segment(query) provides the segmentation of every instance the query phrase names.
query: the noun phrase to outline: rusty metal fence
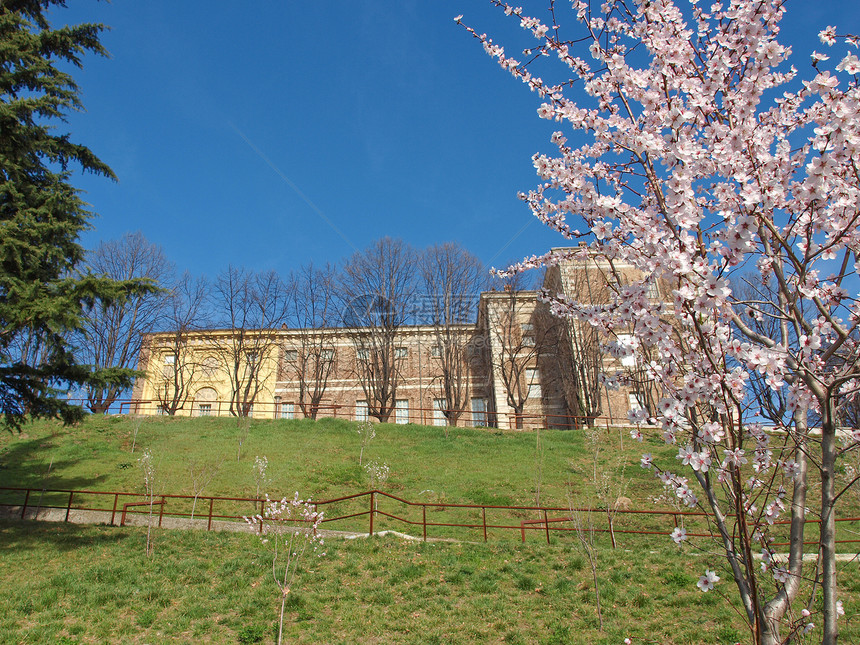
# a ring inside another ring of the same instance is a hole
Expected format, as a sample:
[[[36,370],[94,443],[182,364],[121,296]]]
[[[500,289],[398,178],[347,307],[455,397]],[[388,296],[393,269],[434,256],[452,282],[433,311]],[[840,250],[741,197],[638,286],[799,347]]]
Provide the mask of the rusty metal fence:
[[[614,546],[617,536],[630,535],[667,537],[677,527],[685,527],[688,537],[714,537],[708,514],[698,511],[579,508],[461,504],[438,501],[413,502],[379,490],[371,490],[328,500],[313,501],[316,509],[324,513],[323,528],[373,534],[382,530],[398,529],[418,533],[423,540],[430,538],[454,538],[486,541],[503,537],[513,537],[525,542],[529,533],[537,533],[549,544],[553,535],[560,537],[578,531],[587,530],[610,535]],[[263,531],[266,521],[258,518],[266,499],[254,498],[178,495],[172,494],[156,495],[151,499],[144,494],[128,492],[0,487],[0,506],[21,519],[38,516],[41,510],[58,510],[68,522],[73,512],[97,513],[102,523],[122,526],[134,515],[157,515],[161,527],[165,518],[174,518],[196,528],[226,528],[224,521],[244,529],[247,517],[254,517],[255,530]],[[837,518],[839,528],[837,544],[858,543],[858,517]],[[787,535],[789,521],[776,521],[776,530]],[[778,537],[773,546],[787,546]],[[814,530],[817,520],[810,519],[810,530]]]

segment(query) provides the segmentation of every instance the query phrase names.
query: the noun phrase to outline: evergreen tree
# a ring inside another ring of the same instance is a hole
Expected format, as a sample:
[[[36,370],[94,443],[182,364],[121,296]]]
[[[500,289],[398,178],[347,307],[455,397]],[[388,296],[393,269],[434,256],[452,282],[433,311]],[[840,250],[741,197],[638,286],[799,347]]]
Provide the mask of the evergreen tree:
[[[87,309],[121,299],[134,292],[151,288],[145,281],[116,282],[105,277],[84,275],[77,269],[85,254],[77,238],[89,226],[90,212],[70,182],[72,166],[115,180],[113,172],[86,147],[72,142],[67,134],[57,132],[51,122],[63,122],[70,111],[81,109],[78,88],[71,75],[57,68],[58,63],[80,67],[82,55],[88,52],[105,55],[99,40],[102,25],[86,24],[53,29],[45,15],[54,6],[65,7],[65,0],[3,0],[0,4],[0,410],[6,427],[18,427],[29,416],[61,417],[67,423],[82,416],[82,408],[70,405],[59,397],[72,386],[105,383],[129,384],[134,372],[119,369],[93,370],[77,363],[67,339],[80,326]]]

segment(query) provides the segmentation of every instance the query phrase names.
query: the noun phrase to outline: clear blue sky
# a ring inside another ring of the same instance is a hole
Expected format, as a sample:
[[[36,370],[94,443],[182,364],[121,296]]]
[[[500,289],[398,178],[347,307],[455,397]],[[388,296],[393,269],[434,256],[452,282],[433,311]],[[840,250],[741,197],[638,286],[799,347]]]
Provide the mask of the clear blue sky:
[[[119,183],[87,176],[75,180],[99,216],[83,241],[87,248],[137,229],[163,248],[180,269],[212,276],[229,263],[259,270],[274,269],[284,273],[310,260],[335,262],[381,236],[400,237],[418,247],[451,240],[460,242],[489,265],[499,265],[564,243],[532,217],[515,195],[537,183],[530,158],[536,151],[552,151],[548,140],[554,125],[536,118],[539,98],[502,71],[452,18],[463,13],[465,22],[504,45],[523,46],[518,25],[484,0],[259,0],[252,2],[217,0],[71,0],[69,9],[52,12],[53,23],[102,22],[112,28],[102,39],[112,58],[86,57],[84,71],[76,73],[87,111],[68,120],[73,139],[89,146],[118,173]],[[789,0],[781,42],[793,46],[795,66],[807,66],[811,50],[827,51],[817,38],[818,30],[833,23],[843,32],[860,33],[860,3],[856,0]],[[539,0],[531,5],[536,16],[548,3]],[[827,53],[841,57],[846,47],[840,44]]]

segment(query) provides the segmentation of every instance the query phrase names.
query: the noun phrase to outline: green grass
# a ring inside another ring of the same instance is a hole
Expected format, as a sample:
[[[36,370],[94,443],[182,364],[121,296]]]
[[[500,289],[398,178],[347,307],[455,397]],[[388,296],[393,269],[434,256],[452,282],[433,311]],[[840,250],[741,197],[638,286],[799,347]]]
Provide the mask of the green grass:
[[[269,482],[265,489],[273,498],[298,493],[321,501],[368,490],[370,481],[358,461],[360,442],[355,423],[343,420],[252,420],[237,460],[241,429],[235,419],[154,417],[137,420],[122,416],[91,416],[78,427],[66,427],[49,420],[28,424],[20,434],[0,434],[0,485],[41,489],[81,489],[143,493],[143,477],[137,460],[144,450],[151,450],[156,470],[156,493],[193,495],[191,468],[217,467],[217,473],[203,492],[203,496],[252,497],[256,494],[253,466],[255,456],[267,456]],[[595,497],[591,455],[581,431],[542,430],[540,434],[541,452],[536,451],[537,437],[534,431],[522,432],[452,427],[447,438],[441,427],[383,424],[376,426],[376,437],[365,450],[364,461],[387,462],[392,473],[381,489],[412,502],[427,503],[427,522],[482,524],[481,511],[443,509],[438,504],[535,505],[539,481],[541,506],[601,505]],[[633,509],[672,509],[652,501],[664,492],[654,474],[637,466],[642,452],[650,452],[664,464],[675,464],[676,449],[653,437],[640,444],[620,429],[601,430],[600,462],[617,474],[622,466],[628,483],[623,492]],[[620,528],[670,531],[671,521],[622,514],[617,521]],[[518,526],[521,521],[540,518],[534,511],[487,511],[488,523]],[[409,507],[383,499],[378,509],[421,523],[422,507]],[[368,510],[368,499],[324,507],[329,518]],[[469,530],[431,527],[428,535],[483,540],[481,528]],[[421,536],[422,528],[377,516],[375,528],[402,530]],[[216,514],[252,515],[256,510],[248,504],[218,504]],[[845,495],[839,505],[842,516],[860,515],[859,495]],[[368,517],[325,525],[329,528],[368,531]],[[78,496],[75,503],[110,509],[113,499]],[[67,494],[37,496],[36,504],[65,506]],[[191,513],[191,502],[168,500],[168,512]],[[490,530],[491,539],[519,539],[518,530]],[[0,493],[0,503],[21,504],[24,496]],[[134,428],[139,424],[135,453],[131,452]],[[196,506],[198,516],[208,511],[206,503]],[[814,539],[815,525],[809,524],[809,539]],[[849,537],[847,528],[840,524],[840,535]],[[532,532],[531,541],[542,539],[538,531]],[[698,527],[692,522],[687,527],[691,533]]]
[[[570,544],[540,545],[409,542],[390,537],[365,540],[326,542],[327,556],[307,561],[287,605],[285,643],[512,643],[561,644],[575,643],[616,644],[628,636],[642,643],[731,643],[748,640],[743,624],[729,603],[715,593],[699,593],[694,584],[706,560],[682,555],[674,548],[601,549],[599,581],[604,609],[605,632],[598,629],[590,567]],[[0,643],[92,643],[273,642],[279,602],[278,590],[270,578],[266,548],[252,535],[163,530],[155,532],[155,554],[146,559],[142,529],[0,522],[0,584],[6,592],[0,596]],[[840,572],[849,613],[860,596],[860,577],[854,564]],[[855,620],[843,625],[843,642],[858,642],[860,634]],[[721,590],[731,597],[730,582],[726,579]]]
[[[590,566],[570,534],[554,534],[550,546],[539,531],[520,544],[518,531],[494,530],[488,543],[412,543],[391,537],[351,541],[327,540],[328,555],[302,573],[300,586],[289,599],[287,643],[619,643],[629,635],[636,642],[683,643],[731,643],[749,639],[729,599],[736,595],[720,557],[677,550],[666,537],[621,535],[615,551],[601,535],[599,575],[607,631],[598,631]],[[0,595],[0,643],[140,642],[271,643],[279,601],[264,548],[254,536],[164,530],[155,532],[155,557],[144,558],[144,533],[139,529],[27,523],[0,523],[0,583],[8,593]],[[144,419],[134,453],[130,452],[134,420],[123,417],[93,417],[74,429],[51,422],[30,423],[21,434],[0,435],[0,485],[38,488],[142,491],[142,476],[136,460],[145,448],[155,456],[158,493],[192,493],[189,464],[221,464],[203,495],[248,496],[255,494],[252,464],[256,455],[267,456],[272,496],[297,490],[318,500],[365,490],[369,484],[358,462],[359,438],[352,423],[337,420],[253,421],[237,462],[239,428],[233,419]],[[438,509],[440,503],[532,505],[536,494],[536,433],[452,428],[448,439],[439,427],[381,425],[364,458],[389,463],[392,476],[382,488],[410,500],[427,502],[428,521],[481,520],[471,510],[458,516]],[[563,507],[593,501],[591,458],[580,431],[542,431],[541,503]],[[673,462],[675,450],[653,439],[642,445],[613,430],[601,437],[604,464],[625,463],[633,508],[654,508],[651,498],[662,492],[656,478],[636,465],[643,450]],[[840,594],[847,612],[842,642],[860,642],[860,576],[856,562],[840,565]],[[723,578],[717,593],[701,594],[694,584],[707,566]],[[435,529],[431,533],[481,542],[481,532]],[[404,514],[420,512],[383,501],[379,508]],[[376,529],[405,527],[378,516]],[[354,527],[366,530],[367,517],[358,519]],[[42,500],[64,504],[66,496]]]
[[[218,473],[204,493],[217,496],[253,496],[256,490],[251,466],[257,455],[268,457],[271,495],[299,493],[321,500],[368,489],[368,477],[358,462],[360,444],[354,423],[341,420],[253,421],[237,462],[239,429],[234,419],[153,417],[142,421],[134,454],[131,450],[134,420],[124,417],[89,417],[81,426],[68,428],[54,422],[39,421],[25,426],[22,435],[0,434],[0,486],[64,489],[143,491],[142,477],[137,461],[144,449],[152,450],[159,492],[192,494],[190,465],[221,464]],[[534,432],[516,432],[487,429],[451,428],[447,440],[440,427],[377,425],[377,435],[365,451],[364,461],[386,462],[392,470],[384,490],[414,501],[512,505],[534,505],[536,498],[536,438]],[[541,433],[543,469],[540,503],[567,508],[570,499],[584,499],[590,491],[589,462],[581,432],[546,430]],[[632,482],[628,494],[640,506],[660,491],[659,482],[636,465],[643,447],[627,437],[623,443],[632,465],[626,471]],[[618,448],[619,430],[614,430],[606,436],[607,455]],[[646,449],[657,453],[659,444]]]

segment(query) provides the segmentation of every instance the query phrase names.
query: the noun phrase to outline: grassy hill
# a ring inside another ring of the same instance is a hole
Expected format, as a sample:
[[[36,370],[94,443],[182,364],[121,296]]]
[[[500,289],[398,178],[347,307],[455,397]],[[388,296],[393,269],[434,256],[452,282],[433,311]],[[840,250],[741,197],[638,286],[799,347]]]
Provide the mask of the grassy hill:
[[[25,426],[23,434],[0,434],[0,486],[88,489],[133,492],[143,491],[143,480],[137,460],[145,449],[152,451],[159,493],[193,494],[192,472],[207,465],[218,470],[204,494],[220,496],[254,496],[253,462],[258,455],[268,459],[269,492],[274,496],[299,491],[301,495],[323,500],[368,489],[368,475],[359,464],[360,439],[354,422],[339,420],[251,420],[245,430],[234,419],[153,417],[140,420],[121,417],[91,417],[78,427],[65,427],[55,422],[38,422]],[[425,500],[480,504],[565,506],[586,501],[594,492],[592,458],[581,431],[514,432],[490,429],[450,428],[447,439],[441,427],[383,424],[375,426],[376,435],[364,451],[363,462],[387,463],[391,474],[382,489],[415,502]],[[640,453],[667,450],[659,441],[644,447],[616,429],[600,433],[600,462],[612,470],[627,462],[624,478],[631,480],[625,494],[637,505],[651,505],[649,499],[662,491],[652,474],[638,467]],[[239,440],[247,431],[238,460]],[[137,429],[135,451],[130,452]]]

